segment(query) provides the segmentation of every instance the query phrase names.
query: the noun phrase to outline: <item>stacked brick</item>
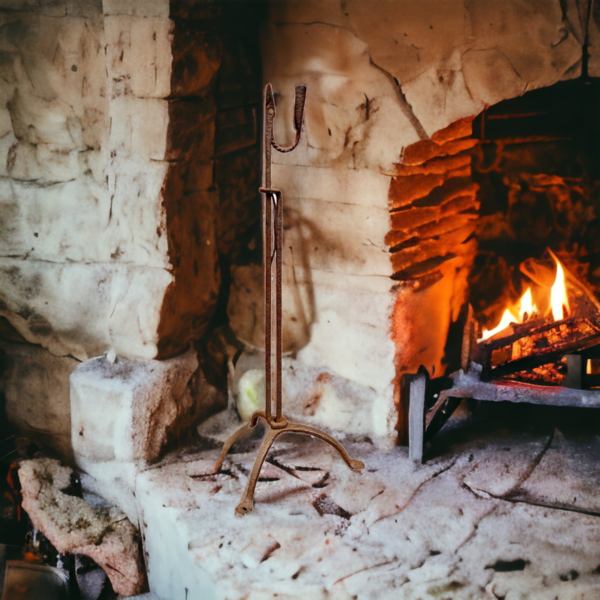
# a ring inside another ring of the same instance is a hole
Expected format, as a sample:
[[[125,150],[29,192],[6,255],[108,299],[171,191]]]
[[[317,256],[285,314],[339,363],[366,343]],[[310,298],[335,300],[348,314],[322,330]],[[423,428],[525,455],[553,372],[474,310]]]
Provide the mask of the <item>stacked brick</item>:
[[[479,206],[476,194],[479,187],[471,180],[471,155],[469,151],[478,141],[471,138],[471,119],[463,119],[434,134],[430,140],[423,140],[405,148],[401,162],[395,166],[389,192],[389,202],[392,228],[386,237],[386,242],[390,247],[393,270],[393,279],[402,281],[413,280],[439,272],[440,265],[450,259],[460,256],[475,255],[476,243],[472,238]]]

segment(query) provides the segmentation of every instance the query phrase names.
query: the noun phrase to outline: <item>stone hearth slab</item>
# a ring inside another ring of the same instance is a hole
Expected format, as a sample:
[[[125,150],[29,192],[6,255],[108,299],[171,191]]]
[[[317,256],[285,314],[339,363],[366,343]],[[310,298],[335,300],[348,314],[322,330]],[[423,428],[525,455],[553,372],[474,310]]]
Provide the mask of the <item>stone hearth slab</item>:
[[[565,436],[558,430],[545,435],[526,435],[510,440],[503,448],[490,452],[465,479],[465,484],[476,493],[486,497],[499,497],[512,501],[600,515],[600,437],[588,434]]]
[[[548,437],[495,433],[464,441],[422,466],[414,467],[403,447],[383,454],[368,443],[346,444],[351,455],[367,464],[363,473],[352,473],[328,446],[306,438],[284,437],[275,445],[258,483],[254,511],[243,518],[234,514],[254,459],[256,451],[232,453],[217,476],[211,472],[218,450],[173,455],[138,476],[136,490],[152,593],[163,600],[297,598],[358,599],[503,598],[600,598],[600,518],[578,511],[590,499],[578,477],[586,477],[598,461],[575,441],[556,447],[556,453],[576,457],[588,465],[580,468],[573,461],[569,483],[585,496],[567,511],[476,494],[467,482],[494,474],[490,458],[512,447],[521,481],[524,470],[518,461],[534,462],[529,478],[539,466],[539,450],[547,446]]]
[[[552,442],[529,478],[515,492],[515,498],[529,503],[581,511],[600,515],[600,440],[598,436],[582,435],[571,437],[565,436],[557,431]]]

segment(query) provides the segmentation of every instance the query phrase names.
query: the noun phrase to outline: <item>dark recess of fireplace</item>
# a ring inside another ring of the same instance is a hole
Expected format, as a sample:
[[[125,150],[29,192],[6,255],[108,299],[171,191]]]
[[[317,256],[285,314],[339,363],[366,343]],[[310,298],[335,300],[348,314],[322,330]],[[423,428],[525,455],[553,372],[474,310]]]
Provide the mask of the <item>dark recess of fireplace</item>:
[[[525,290],[519,265],[528,258],[541,259],[548,248],[556,252],[567,267],[599,297],[600,293],[600,112],[600,81],[579,79],[526,93],[520,97],[502,102],[487,109],[476,118],[473,124],[473,133],[481,142],[473,149],[472,178],[480,187],[478,195],[481,204],[476,233],[478,249],[470,278],[470,300],[480,321],[493,324],[498,321],[504,307],[519,298]]]

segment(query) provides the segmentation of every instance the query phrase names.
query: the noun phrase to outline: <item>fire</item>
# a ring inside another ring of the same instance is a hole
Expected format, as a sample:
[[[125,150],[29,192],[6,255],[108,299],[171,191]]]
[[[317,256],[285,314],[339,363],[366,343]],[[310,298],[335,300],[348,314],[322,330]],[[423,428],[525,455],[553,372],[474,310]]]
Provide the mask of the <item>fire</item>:
[[[493,330],[484,330],[480,341],[487,339],[506,328],[512,323],[522,323],[533,315],[539,311],[533,302],[531,288],[528,288],[519,301],[518,317],[516,317],[513,311],[506,309],[498,325]]]
[[[506,309],[503,315],[499,324],[494,329],[490,330],[483,330],[482,337],[477,341],[482,341],[487,339],[498,333],[509,326],[512,323],[516,323],[520,320],[516,318],[509,309]]]
[[[557,266],[556,278],[551,289],[551,310],[553,318],[555,321],[564,319],[565,311],[568,315],[569,310],[569,306],[565,282],[564,270],[555,255],[551,251],[551,254],[555,261]]]
[[[528,288],[527,290],[521,298],[520,302],[519,315],[519,322],[523,322],[534,314],[538,312],[537,308],[533,302],[531,288]]]
[[[483,341],[488,339],[507,328],[514,323],[522,323],[530,319],[539,312],[533,300],[531,288],[528,288],[520,299],[517,305],[511,309],[506,308],[499,323],[496,327],[490,330],[483,329],[482,337],[477,341]],[[550,290],[550,304],[549,311],[552,315],[554,321],[562,320],[568,314],[570,309],[567,294],[564,269],[554,254],[550,251],[552,257],[556,263],[556,274],[554,282]]]

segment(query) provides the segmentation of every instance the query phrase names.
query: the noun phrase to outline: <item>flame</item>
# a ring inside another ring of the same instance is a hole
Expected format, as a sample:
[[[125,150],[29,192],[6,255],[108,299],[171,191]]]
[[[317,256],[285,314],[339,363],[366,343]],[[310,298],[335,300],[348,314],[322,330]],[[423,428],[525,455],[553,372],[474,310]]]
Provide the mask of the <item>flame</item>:
[[[569,311],[569,306],[565,282],[564,271],[560,263],[554,254],[552,254],[557,266],[556,277],[553,285],[551,289],[551,310],[554,321],[562,320]]]
[[[516,323],[520,320],[516,318],[509,309],[506,309],[501,319],[499,324],[494,329],[490,330],[483,330],[482,337],[477,341],[482,341],[487,339],[498,333],[509,326],[512,323]]]
[[[520,300],[519,317],[519,322],[523,322],[526,318],[530,318],[534,314],[538,312],[537,306],[533,303],[531,288],[528,288],[526,292],[523,295]]]
[[[511,310],[506,309],[498,325],[493,330],[483,330],[482,336],[479,341],[485,340],[495,335],[507,327],[512,323],[521,323],[527,318],[531,318],[532,315],[538,312],[536,305],[533,302],[531,290],[529,287],[519,301],[519,318],[517,318]]]
[[[512,309],[507,308],[504,313],[498,325],[494,328],[490,330],[483,330],[482,337],[477,341],[480,342],[488,339],[505,329],[512,323],[522,323],[527,320],[539,312],[537,307],[533,302],[531,288],[528,288],[520,299],[518,306],[518,317],[514,316],[517,312],[516,307]],[[549,312],[551,312],[554,321],[562,320],[568,314],[570,309],[567,294],[564,269],[557,258],[552,251],[549,251],[556,264],[557,267],[555,280],[550,290],[550,305]]]

